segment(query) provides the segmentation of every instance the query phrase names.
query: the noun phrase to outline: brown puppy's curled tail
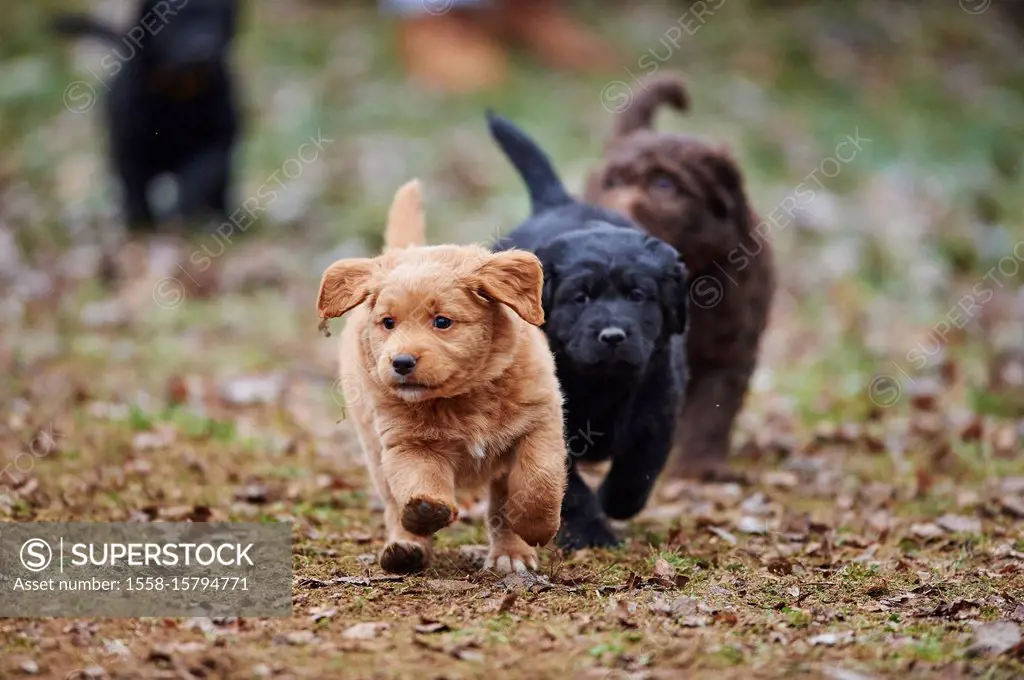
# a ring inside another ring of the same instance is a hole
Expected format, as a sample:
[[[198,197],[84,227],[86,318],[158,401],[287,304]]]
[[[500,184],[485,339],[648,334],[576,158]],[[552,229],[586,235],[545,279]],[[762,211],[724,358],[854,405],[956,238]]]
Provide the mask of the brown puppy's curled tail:
[[[614,136],[623,137],[637,130],[651,128],[656,110],[663,104],[668,105],[680,112],[687,112],[690,106],[690,99],[681,75],[672,73],[650,77],[640,82],[639,88],[629,106],[618,115],[615,122]]]
[[[408,182],[397,191],[390,207],[384,238],[384,246],[385,250],[425,245],[426,241],[425,218],[421,198],[421,187],[418,179],[413,179]]]

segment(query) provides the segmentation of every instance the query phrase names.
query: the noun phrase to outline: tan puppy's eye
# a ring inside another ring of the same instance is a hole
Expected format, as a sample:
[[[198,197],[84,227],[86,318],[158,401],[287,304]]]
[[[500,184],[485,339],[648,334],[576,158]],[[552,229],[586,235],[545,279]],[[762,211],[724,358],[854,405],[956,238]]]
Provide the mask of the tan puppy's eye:
[[[433,323],[433,327],[439,330],[446,330],[450,328],[453,324],[453,320],[449,318],[439,315],[434,318]]]
[[[613,174],[607,174],[603,180],[603,187],[606,189],[612,189],[619,186],[623,183],[618,176]]]
[[[393,330],[396,324],[395,319],[391,317],[384,317],[381,321],[383,327],[387,330]]]

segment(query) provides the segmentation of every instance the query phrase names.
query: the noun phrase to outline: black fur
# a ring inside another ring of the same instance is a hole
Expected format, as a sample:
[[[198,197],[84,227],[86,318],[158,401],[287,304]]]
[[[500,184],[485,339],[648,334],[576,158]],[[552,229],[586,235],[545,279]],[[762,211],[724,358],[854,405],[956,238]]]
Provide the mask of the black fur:
[[[232,155],[239,127],[228,54],[237,26],[237,0],[141,0],[135,22],[122,34],[85,15],[64,15],[55,20],[54,29],[64,36],[97,38],[110,45],[111,51],[101,59],[101,68],[111,79],[106,115],[112,165],[123,186],[123,216],[131,230],[153,229],[156,221],[146,193],[153,179],[162,174],[171,174],[177,183],[177,217],[190,221],[213,215],[226,218],[232,211],[230,195]]]
[[[569,196],[545,153],[524,133],[508,121],[488,112],[490,131],[525,181],[531,197],[531,217],[510,233],[495,249],[520,248],[534,252],[542,262],[545,277],[543,301],[546,318],[544,329],[555,357],[559,379],[565,398],[566,431],[570,465],[568,488],[562,504],[562,527],[556,541],[566,549],[617,545],[618,539],[601,516],[625,520],[641,512],[669,454],[685,374],[682,349],[687,315],[686,273],[674,248],[640,230],[629,219],[612,211],[579,202]],[[612,459],[612,467],[595,497],[574,468],[577,460],[602,461]],[[626,337],[614,347],[599,339],[599,333],[610,328],[625,330]]]

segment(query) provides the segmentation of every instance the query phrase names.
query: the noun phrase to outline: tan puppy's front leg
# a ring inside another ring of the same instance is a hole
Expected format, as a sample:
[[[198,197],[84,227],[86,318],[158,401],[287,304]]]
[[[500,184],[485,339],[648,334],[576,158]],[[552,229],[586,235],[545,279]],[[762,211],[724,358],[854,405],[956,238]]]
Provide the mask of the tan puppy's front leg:
[[[454,468],[450,457],[433,450],[418,448],[392,447],[383,451],[382,466],[384,476],[395,500],[401,527],[412,534],[424,537],[430,536],[456,520],[458,513],[454,495]]]
[[[385,513],[385,521],[387,532],[387,542],[380,556],[380,565],[385,572],[405,574],[421,572],[429,566],[432,550],[432,538],[418,536],[407,531],[401,526],[399,510],[392,497],[386,500]]]
[[[508,477],[508,497],[505,511],[512,531],[528,544],[534,546],[541,546],[549,542],[556,534],[560,525],[561,504],[567,482],[567,456],[559,412],[559,419],[554,421],[556,425],[546,425],[524,436],[519,442]]]
[[[523,572],[532,569],[536,570],[538,566],[536,549],[528,544],[513,531],[509,514],[512,508],[509,502],[508,485],[508,476],[493,479],[490,484],[488,504],[488,532],[490,547],[484,568],[506,573],[513,571]]]

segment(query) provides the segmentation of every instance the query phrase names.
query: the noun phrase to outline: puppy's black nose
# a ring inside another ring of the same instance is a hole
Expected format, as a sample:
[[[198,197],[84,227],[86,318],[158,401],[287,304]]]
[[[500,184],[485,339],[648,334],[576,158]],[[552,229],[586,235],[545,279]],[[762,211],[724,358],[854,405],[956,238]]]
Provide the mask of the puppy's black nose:
[[[627,335],[623,329],[616,327],[607,327],[600,331],[598,338],[600,342],[613,346],[616,346],[626,339]]]
[[[394,371],[400,375],[407,375],[412,372],[416,364],[416,358],[409,354],[398,354],[392,360],[392,364]]]

